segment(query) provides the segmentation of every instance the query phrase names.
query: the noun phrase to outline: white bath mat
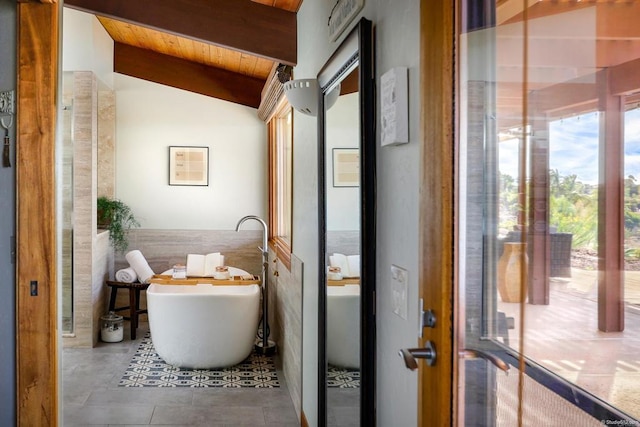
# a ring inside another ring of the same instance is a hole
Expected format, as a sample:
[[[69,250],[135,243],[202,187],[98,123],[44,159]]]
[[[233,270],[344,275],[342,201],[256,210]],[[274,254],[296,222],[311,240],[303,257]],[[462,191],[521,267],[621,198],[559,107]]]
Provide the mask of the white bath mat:
[[[186,387],[203,388],[212,387],[235,388],[247,387],[252,388],[273,388],[280,387],[273,358],[252,353],[245,361],[232,367],[211,370],[201,369],[186,369],[178,368],[168,364],[157,355],[150,336],[146,334],[119,383],[120,387]]]

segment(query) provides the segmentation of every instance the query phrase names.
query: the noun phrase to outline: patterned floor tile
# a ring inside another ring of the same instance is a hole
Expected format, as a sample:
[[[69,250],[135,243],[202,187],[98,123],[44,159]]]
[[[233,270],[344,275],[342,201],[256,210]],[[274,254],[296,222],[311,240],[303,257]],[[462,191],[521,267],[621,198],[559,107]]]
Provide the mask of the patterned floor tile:
[[[180,387],[203,388],[213,387],[232,388],[248,387],[253,388],[271,388],[280,387],[274,362],[272,357],[252,353],[245,361],[232,367],[208,370],[204,369],[189,369],[179,368],[168,364],[158,356],[153,346],[151,338],[147,335],[141,343],[119,383],[120,387]]]
[[[360,388],[360,371],[355,369],[345,368],[329,365],[327,372],[327,387],[348,388]]]

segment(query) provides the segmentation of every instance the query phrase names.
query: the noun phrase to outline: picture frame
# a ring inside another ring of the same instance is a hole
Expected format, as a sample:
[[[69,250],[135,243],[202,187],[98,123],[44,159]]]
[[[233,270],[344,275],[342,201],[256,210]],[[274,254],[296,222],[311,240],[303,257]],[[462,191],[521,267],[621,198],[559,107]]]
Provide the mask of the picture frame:
[[[333,148],[332,152],[333,156],[333,187],[360,187],[360,150],[357,148]]]
[[[169,185],[174,186],[209,186],[209,147],[199,146],[169,146]]]

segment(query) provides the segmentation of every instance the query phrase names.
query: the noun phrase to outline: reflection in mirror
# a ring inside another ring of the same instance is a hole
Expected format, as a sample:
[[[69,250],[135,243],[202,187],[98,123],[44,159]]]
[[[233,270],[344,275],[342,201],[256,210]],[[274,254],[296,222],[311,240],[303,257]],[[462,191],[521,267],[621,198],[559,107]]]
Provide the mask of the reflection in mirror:
[[[360,221],[360,154],[358,68],[354,68],[325,98],[330,98],[332,93],[341,92],[334,105],[325,112],[325,131],[326,247],[327,274],[326,327],[327,389],[327,414],[329,419],[343,419],[358,425],[360,402]]]
[[[319,276],[318,325],[318,425],[355,425],[370,426],[375,425],[375,289],[375,119],[373,42],[371,21],[362,18],[358,25],[343,42],[318,74],[318,82],[322,93],[318,115],[319,145],[319,209],[320,261]],[[328,101],[338,90],[340,94],[330,109]]]

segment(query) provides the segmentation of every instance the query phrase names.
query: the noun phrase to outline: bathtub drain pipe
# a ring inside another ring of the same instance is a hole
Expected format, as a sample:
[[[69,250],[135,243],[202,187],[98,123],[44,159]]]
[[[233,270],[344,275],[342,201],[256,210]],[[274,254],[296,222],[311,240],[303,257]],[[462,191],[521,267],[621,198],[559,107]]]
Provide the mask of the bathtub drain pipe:
[[[270,355],[275,354],[276,344],[271,340],[269,340],[268,311],[268,248],[267,244],[268,234],[268,228],[266,222],[257,216],[253,215],[248,215],[239,220],[236,227],[236,231],[239,231],[240,225],[245,221],[251,219],[258,221],[263,226],[263,240],[262,247],[258,248],[262,255],[262,335],[256,342],[254,348],[257,354]]]

